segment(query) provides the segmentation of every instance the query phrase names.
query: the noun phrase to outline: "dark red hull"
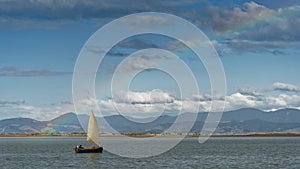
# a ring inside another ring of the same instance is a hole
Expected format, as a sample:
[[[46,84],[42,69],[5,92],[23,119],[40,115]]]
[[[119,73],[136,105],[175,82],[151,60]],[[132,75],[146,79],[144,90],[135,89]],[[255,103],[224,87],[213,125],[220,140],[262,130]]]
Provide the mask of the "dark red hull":
[[[77,148],[73,149],[75,150],[75,153],[102,153],[103,151],[103,147],[93,147],[89,148]]]

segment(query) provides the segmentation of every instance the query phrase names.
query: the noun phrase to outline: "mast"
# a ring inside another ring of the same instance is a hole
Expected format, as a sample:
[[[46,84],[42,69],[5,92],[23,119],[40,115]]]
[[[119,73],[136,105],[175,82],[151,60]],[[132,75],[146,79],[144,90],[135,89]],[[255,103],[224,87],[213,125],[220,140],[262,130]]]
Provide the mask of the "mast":
[[[88,125],[87,140],[88,142],[93,143],[99,146],[99,130],[96,118],[95,117],[93,112],[91,112]]]

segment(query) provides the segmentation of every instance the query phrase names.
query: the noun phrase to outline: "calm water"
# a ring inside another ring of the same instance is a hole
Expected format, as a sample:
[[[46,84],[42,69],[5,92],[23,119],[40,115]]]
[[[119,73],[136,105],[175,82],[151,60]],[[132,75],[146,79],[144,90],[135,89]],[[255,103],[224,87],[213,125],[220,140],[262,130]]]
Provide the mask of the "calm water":
[[[85,138],[79,137],[58,137],[28,138],[0,138],[0,168],[300,168],[300,138],[279,137],[245,138],[212,138],[204,144],[198,144],[197,138],[188,138],[171,150],[166,153],[151,158],[135,159],[124,158],[117,156],[105,151],[103,154],[74,154],[73,147],[78,144],[85,144]],[[117,139],[107,137],[105,139]]]

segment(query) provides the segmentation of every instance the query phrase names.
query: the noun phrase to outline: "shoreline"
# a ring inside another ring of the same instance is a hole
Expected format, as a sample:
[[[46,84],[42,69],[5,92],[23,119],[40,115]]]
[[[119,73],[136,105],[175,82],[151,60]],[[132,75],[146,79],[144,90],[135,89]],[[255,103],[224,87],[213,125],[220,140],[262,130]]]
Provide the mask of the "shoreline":
[[[165,134],[154,134],[148,133],[150,134],[138,133],[134,133],[118,134],[102,133],[98,136],[103,137],[120,137],[124,136],[135,137],[155,137],[153,136],[162,137],[176,137],[180,136],[193,137],[206,137],[210,135],[200,134],[192,134],[194,133],[182,134],[173,133]],[[0,134],[0,138],[3,137],[86,137],[86,133],[35,133],[9,133],[7,134]],[[209,137],[300,137],[300,133],[268,133],[258,132],[254,132],[252,133],[232,134],[213,134]]]

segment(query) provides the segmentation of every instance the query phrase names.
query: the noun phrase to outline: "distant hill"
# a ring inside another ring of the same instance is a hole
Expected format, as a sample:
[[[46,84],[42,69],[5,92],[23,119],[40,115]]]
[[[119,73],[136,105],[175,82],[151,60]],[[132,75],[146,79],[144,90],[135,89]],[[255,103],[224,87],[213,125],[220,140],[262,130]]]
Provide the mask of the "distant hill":
[[[74,113],[68,113],[54,119],[50,121],[38,121],[33,119],[27,118],[14,118],[10,119],[0,120],[0,134],[11,133],[79,133],[84,132],[79,122],[76,114]]]
[[[224,112],[222,119],[222,121],[242,121],[249,120],[258,119],[270,122],[281,123],[300,123],[300,110],[296,109],[289,109],[291,108],[276,110],[278,111],[269,112],[265,112],[257,109],[251,108],[242,108],[244,109],[240,109],[232,111]]]
[[[256,109],[250,108],[245,108],[236,110],[224,112],[221,120],[218,127],[214,133],[238,133],[261,132],[300,132],[300,110],[294,109],[282,109],[277,111],[271,112],[267,112]],[[105,124],[108,123],[115,130],[121,133],[160,133],[164,131],[170,127],[176,120],[177,116],[164,115],[159,117],[155,120],[149,123],[138,123],[131,121],[124,117],[120,115],[114,115],[101,118],[97,118],[101,132],[109,133],[113,133],[114,131],[109,129],[111,128]],[[204,112],[202,113],[198,113],[196,121],[194,125],[190,131],[190,133],[200,133],[203,125],[208,113]],[[185,113],[180,116],[183,116],[182,119],[187,119],[181,124],[178,125],[182,127],[182,129],[178,128],[177,127],[176,132],[181,132],[186,124],[191,123],[190,119],[191,113]],[[88,119],[88,115],[80,115],[79,118],[83,126],[87,126]]]
[[[48,125],[46,123],[39,121],[27,118],[14,118],[10,119],[0,120],[0,133],[35,133],[40,132],[40,129],[44,128]]]
[[[235,134],[239,133],[260,132],[300,132],[300,110],[294,109],[283,109],[272,112],[265,112],[257,109],[249,108],[245,108],[232,111],[224,112],[223,116],[215,133],[231,133]],[[79,115],[77,119],[77,114],[72,113],[68,113],[49,121],[39,121],[27,118],[17,118],[0,120],[0,133],[83,133],[87,126],[89,116],[85,115]],[[163,115],[159,117],[155,120],[148,123],[138,123],[130,120],[120,115],[112,115],[114,116],[98,117],[97,119],[99,126],[101,132],[108,133],[160,133],[169,128],[176,120],[177,116]],[[200,133],[203,125],[208,113],[198,113],[194,125],[190,131],[190,133]],[[179,116],[185,120],[178,125],[175,132],[181,133],[186,125],[192,123],[191,119],[192,113],[185,113]]]

